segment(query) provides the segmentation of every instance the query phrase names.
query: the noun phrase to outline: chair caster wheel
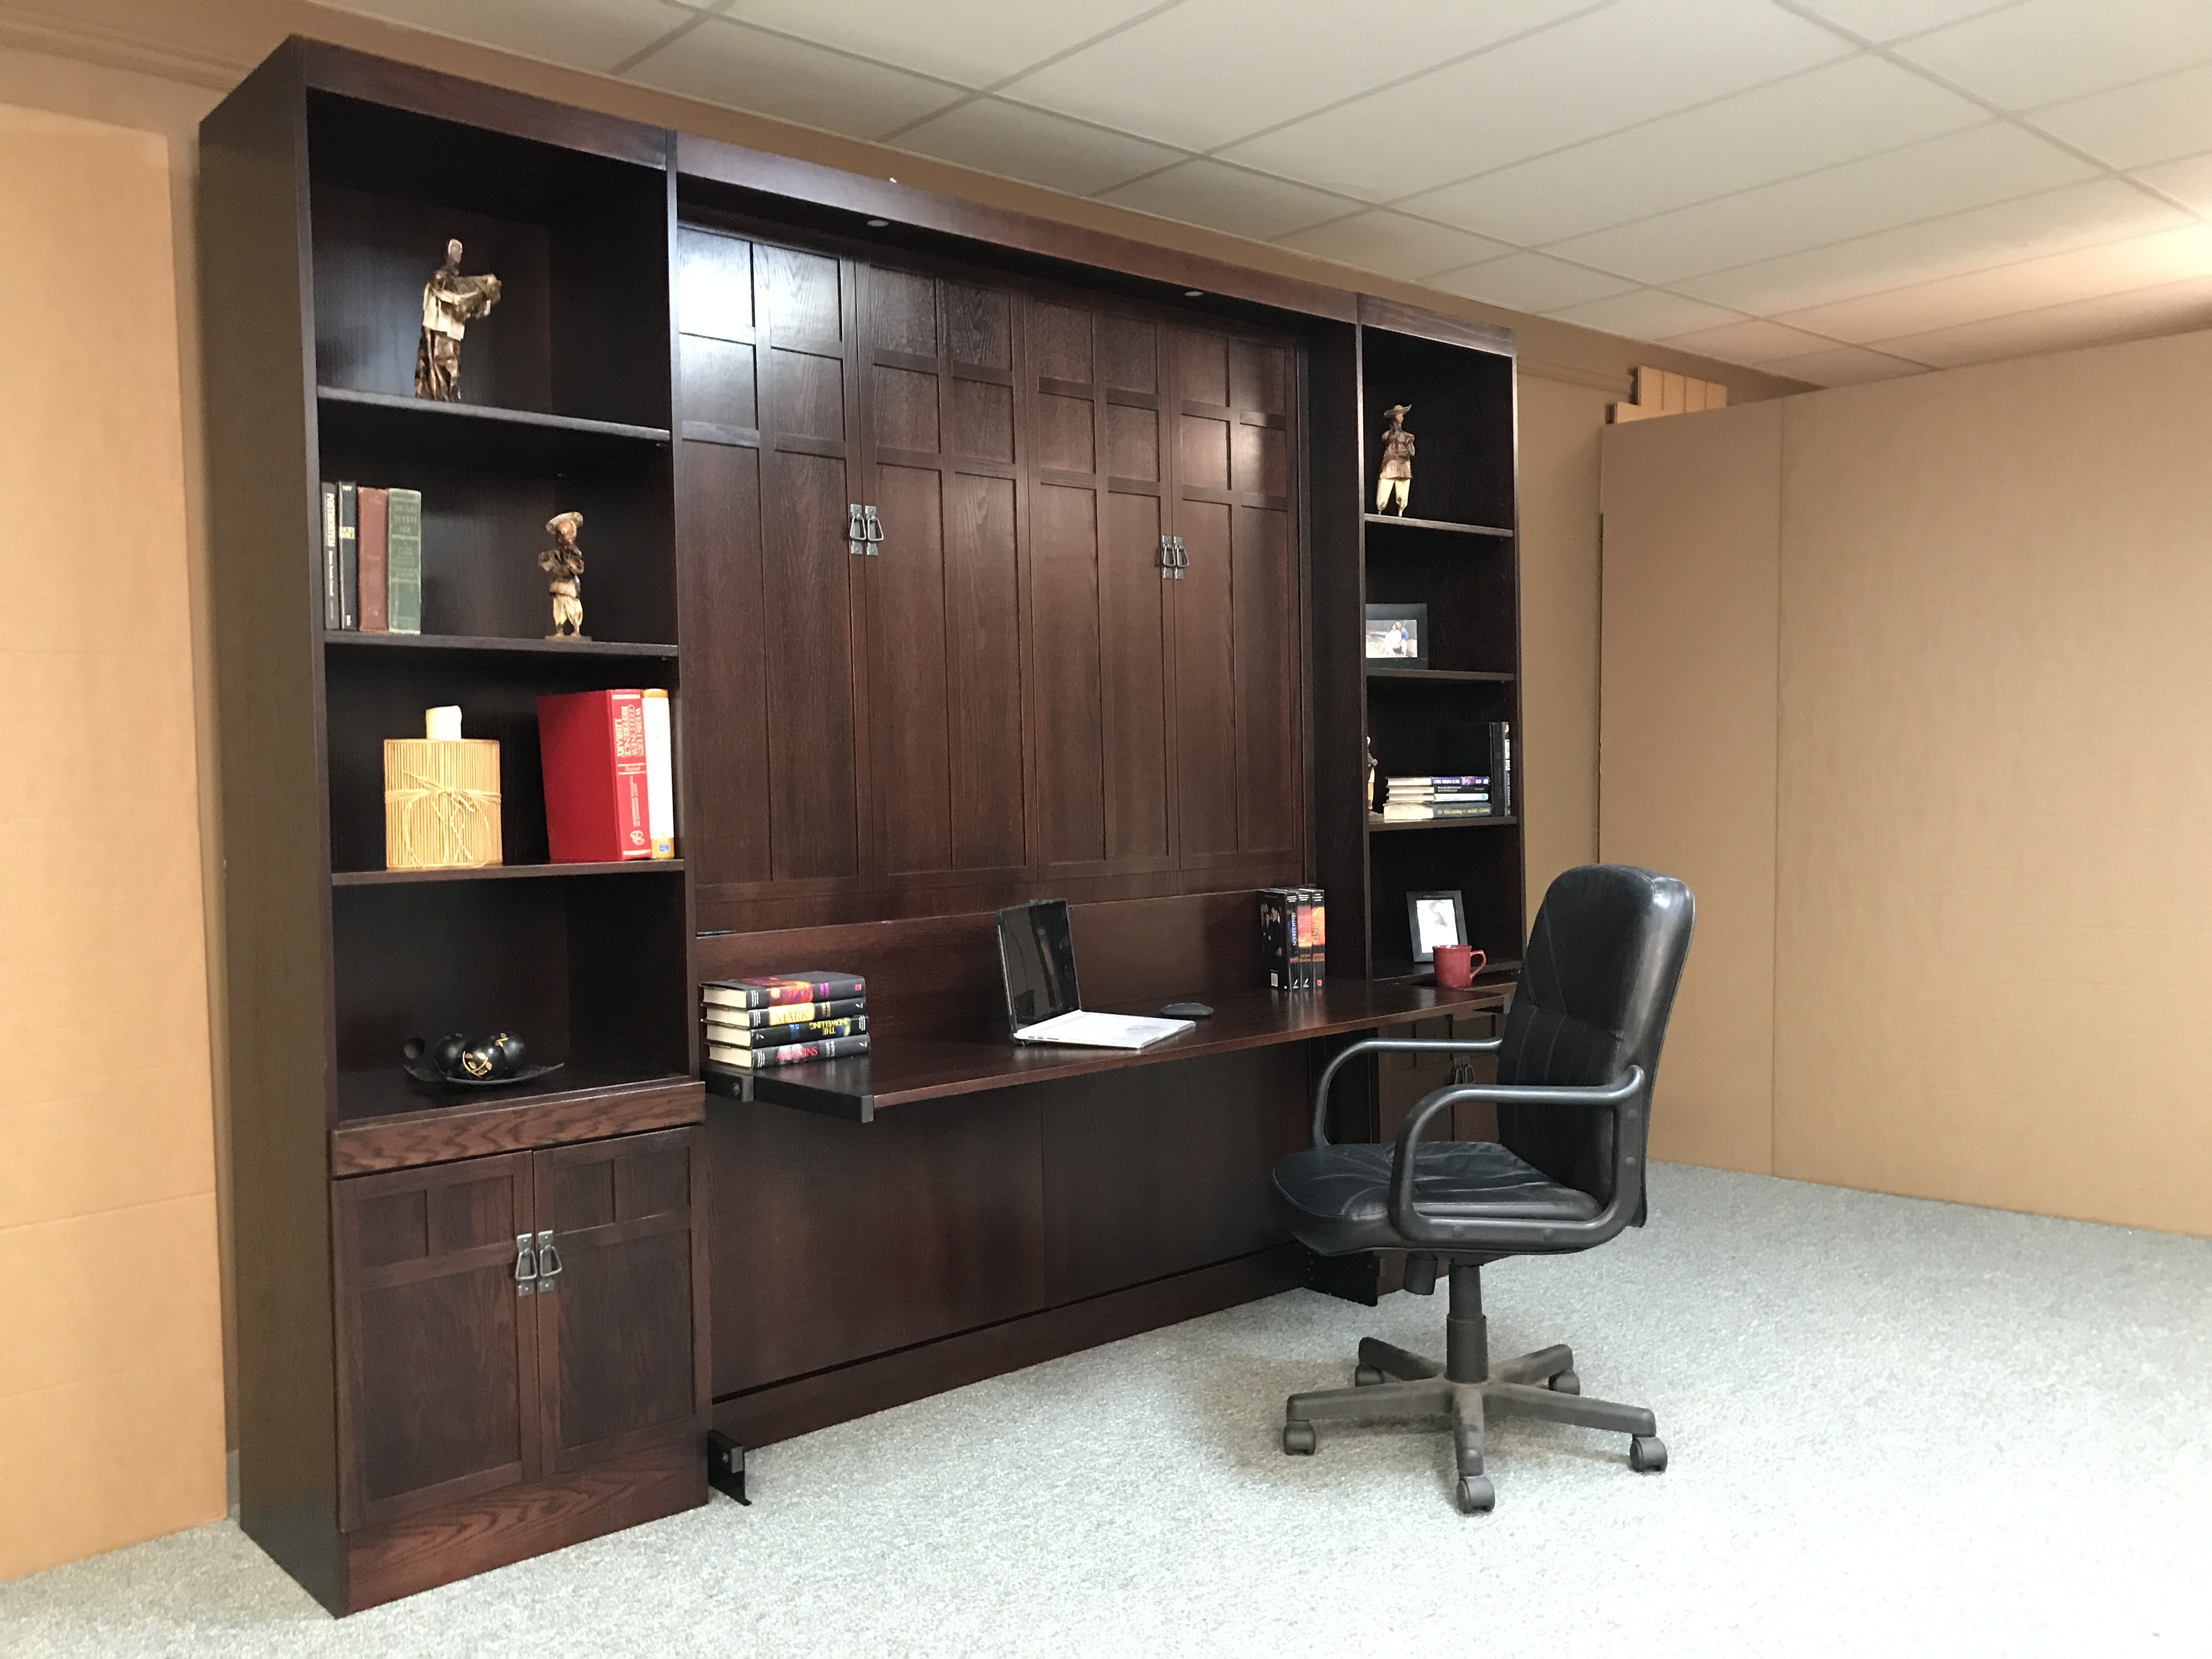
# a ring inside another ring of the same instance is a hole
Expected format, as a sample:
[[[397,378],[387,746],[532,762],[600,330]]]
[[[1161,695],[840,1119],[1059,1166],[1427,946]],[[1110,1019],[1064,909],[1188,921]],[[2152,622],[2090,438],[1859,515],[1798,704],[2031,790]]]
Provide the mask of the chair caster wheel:
[[[1289,1455],[1313,1455],[1316,1446],[1316,1433],[1310,1422],[1293,1421],[1285,1423],[1282,1436],[1283,1450]]]
[[[1364,1364],[1356,1367],[1353,1376],[1354,1386],[1369,1387],[1379,1385],[1385,1381],[1384,1374],[1377,1368]]]
[[[1578,1375],[1572,1369],[1558,1373],[1549,1379],[1548,1385],[1552,1391],[1571,1395],[1580,1395],[1581,1389]]]
[[[1494,1508],[1495,1494],[1493,1484],[1487,1476],[1479,1475],[1462,1475],[1458,1480],[1455,1498],[1460,1512],[1471,1515],[1490,1512]]]
[[[1668,1454],[1663,1442],[1656,1436],[1632,1437],[1628,1462],[1632,1469],[1640,1473],[1662,1473],[1668,1468]]]

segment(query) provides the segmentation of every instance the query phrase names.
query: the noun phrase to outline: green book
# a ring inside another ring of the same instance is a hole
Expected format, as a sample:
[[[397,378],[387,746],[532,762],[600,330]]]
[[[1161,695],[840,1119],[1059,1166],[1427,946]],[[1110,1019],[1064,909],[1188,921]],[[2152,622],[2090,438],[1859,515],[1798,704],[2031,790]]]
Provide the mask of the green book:
[[[393,488],[388,493],[386,540],[387,631],[396,634],[420,634],[422,630],[422,495],[418,490]]]

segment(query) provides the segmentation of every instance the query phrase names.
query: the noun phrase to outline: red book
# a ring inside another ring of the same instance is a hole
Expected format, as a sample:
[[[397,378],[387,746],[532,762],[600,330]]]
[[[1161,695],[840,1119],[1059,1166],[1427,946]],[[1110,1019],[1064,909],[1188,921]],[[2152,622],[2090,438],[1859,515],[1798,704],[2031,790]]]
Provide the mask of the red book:
[[[550,860],[556,863],[650,860],[652,848],[646,773],[647,750],[642,691],[632,689],[542,696],[537,700]]]
[[[357,492],[357,558],[359,581],[359,632],[388,632],[387,585],[387,489],[362,486]]]

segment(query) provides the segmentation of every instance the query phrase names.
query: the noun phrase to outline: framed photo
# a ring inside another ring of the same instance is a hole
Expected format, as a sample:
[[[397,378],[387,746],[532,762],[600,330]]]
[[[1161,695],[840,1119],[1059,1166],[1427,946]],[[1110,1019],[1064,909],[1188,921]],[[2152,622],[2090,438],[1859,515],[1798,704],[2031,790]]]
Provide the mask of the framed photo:
[[[1429,666],[1430,651],[1427,607],[1422,605],[1371,605],[1365,606],[1364,657],[1370,665],[1425,670]]]
[[[1435,947],[1440,945],[1463,945],[1468,943],[1462,894],[1459,890],[1425,892],[1408,892],[1407,898],[1413,961],[1421,963],[1433,963]]]

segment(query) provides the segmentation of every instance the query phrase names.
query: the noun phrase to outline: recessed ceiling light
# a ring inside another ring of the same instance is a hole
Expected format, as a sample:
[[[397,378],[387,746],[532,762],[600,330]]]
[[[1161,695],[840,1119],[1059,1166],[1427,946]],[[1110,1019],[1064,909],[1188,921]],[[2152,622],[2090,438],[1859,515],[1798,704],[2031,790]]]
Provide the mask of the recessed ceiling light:
[[[1204,297],[1202,290],[1193,289],[1183,289],[1183,297],[1193,298]]]
[[[866,227],[872,228],[886,228],[889,222],[886,219],[879,218],[871,218],[866,221]]]

